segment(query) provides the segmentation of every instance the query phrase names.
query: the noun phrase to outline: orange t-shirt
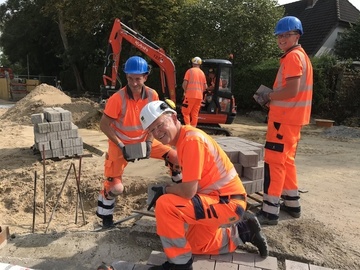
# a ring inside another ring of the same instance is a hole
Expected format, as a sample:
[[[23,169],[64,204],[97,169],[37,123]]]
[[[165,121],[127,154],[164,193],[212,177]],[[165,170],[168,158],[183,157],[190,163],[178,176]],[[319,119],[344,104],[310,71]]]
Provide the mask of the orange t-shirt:
[[[200,68],[194,67],[189,69],[188,69],[185,74],[184,79],[188,82],[186,87],[185,94],[185,98],[188,98],[203,99],[203,93],[206,89],[206,77],[204,73]]]
[[[112,126],[115,130],[116,134],[124,144],[136,143],[144,141],[145,135],[140,120],[140,113],[143,107],[150,102],[156,100],[160,100],[156,91],[148,87],[144,87],[142,91],[142,98],[136,101],[133,97],[131,90],[126,87],[124,87],[111,96],[108,100],[106,104],[104,112],[107,116],[116,120]]]
[[[179,163],[182,168],[182,182],[188,182],[196,180],[199,180],[198,193],[202,194],[217,195],[223,195],[246,194],[245,189],[233,165],[227,155],[215,141],[208,135],[202,131],[191,126],[182,126],[177,144],[176,145]]]

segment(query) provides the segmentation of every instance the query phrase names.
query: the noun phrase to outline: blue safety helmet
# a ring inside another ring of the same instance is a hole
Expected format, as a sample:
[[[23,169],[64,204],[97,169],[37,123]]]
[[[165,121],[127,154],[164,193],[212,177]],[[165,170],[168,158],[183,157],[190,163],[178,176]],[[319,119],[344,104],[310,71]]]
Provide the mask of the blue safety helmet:
[[[303,29],[301,21],[296,17],[292,16],[286,16],[279,20],[275,28],[274,34],[277,35],[287,32],[292,31],[298,31],[301,36],[303,33]]]
[[[131,56],[126,62],[123,69],[126,74],[148,74],[149,72],[149,67],[146,61],[146,60],[141,57],[137,56]]]

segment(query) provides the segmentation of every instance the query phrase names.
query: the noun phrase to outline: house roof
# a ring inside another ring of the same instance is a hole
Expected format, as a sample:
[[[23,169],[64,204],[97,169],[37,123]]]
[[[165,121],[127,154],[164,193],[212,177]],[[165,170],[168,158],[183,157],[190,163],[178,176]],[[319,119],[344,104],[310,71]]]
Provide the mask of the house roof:
[[[355,8],[348,0],[303,0],[283,5],[285,12],[285,16],[297,16],[301,21],[303,26],[304,32],[299,42],[307,53],[309,55],[313,56],[321,47],[329,36],[337,26],[349,27],[352,24],[356,23],[360,17],[360,11]]]

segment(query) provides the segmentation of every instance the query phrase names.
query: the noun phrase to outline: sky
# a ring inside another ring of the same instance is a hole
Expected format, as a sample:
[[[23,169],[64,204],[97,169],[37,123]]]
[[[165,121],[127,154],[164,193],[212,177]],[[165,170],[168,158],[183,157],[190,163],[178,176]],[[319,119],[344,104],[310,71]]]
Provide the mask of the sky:
[[[350,4],[351,2],[353,6],[354,5],[360,12],[360,1],[358,0],[349,0]],[[280,5],[293,2],[298,1],[300,0],[278,0],[278,2]],[[4,3],[5,2],[7,1],[5,0],[0,0],[0,4]]]

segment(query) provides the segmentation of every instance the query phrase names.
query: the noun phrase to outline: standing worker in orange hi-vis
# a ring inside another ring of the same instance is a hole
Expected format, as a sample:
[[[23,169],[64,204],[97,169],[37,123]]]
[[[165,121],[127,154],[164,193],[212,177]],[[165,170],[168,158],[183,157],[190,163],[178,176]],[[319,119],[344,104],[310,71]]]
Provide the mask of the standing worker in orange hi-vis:
[[[149,67],[145,59],[137,56],[132,56],[126,62],[124,68],[128,84],[110,97],[106,104],[103,115],[100,121],[100,128],[104,134],[108,137],[108,151],[105,158],[105,166],[104,170],[105,178],[103,189],[100,193],[98,199],[97,216],[101,218],[103,223],[103,227],[109,227],[113,225],[113,216],[115,204],[115,197],[123,193],[124,187],[122,181],[122,176],[125,168],[129,162],[134,162],[134,158],[127,153],[126,148],[146,141],[146,154],[143,158],[150,158],[165,159],[165,163],[169,166],[172,173],[172,179],[174,182],[181,181],[181,174],[178,164],[176,151],[170,147],[163,145],[152,137],[151,134],[145,134],[140,123],[140,112],[145,105],[154,100],[159,100],[157,92],[145,85],[149,72]]]
[[[263,95],[263,99],[268,102],[269,109],[265,149],[265,163],[263,204],[262,209],[257,215],[261,224],[276,225],[278,222],[280,210],[284,210],[294,218],[299,218],[301,213],[300,201],[295,161],[296,151],[300,137],[302,126],[309,124],[312,103],[313,85],[313,69],[309,58],[301,46],[298,42],[303,32],[302,22],[297,18],[292,16],[288,16],[279,20],[275,28],[274,34],[276,35],[278,47],[284,52],[280,59],[280,66],[273,87],[273,91]],[[283,202],[279,201],[282,197]]]
[[[255,216],[245,211],[247,205],[246,201],[247,195],[243,185],[231,161],[215,140],[202,131],[189,125],[182,126],[175,111],[162,101],[153,101],[146,105],[140,113],[141,121],[143,128],[156,139],[165,145],[176,147],[178,156],[179,164],[182,168],[182,182],[177,184],[151,187],[156,194],[148,207],[149,211],[155,204],[155,212],[157,233],[160,237],[168,261],[161,265],[148,268],[154,270],[173,269],[192,270],[192,254],[206,254],[215,255],[233,252],[238,245],[249,242],[257,247],[261,256],[265,258],[268,254],[268,248],[266,240],[261,231],[260,224]]]
[[[184,99],[181,110],[183,117],[185,125],[191,125],[195,127],[197,126],[198,116],[203,98],[203,94],[207,87],[206,77],[204,73],[200,68],[202,61],[200,57],[195,57],[191,59],[192,67],[186,71],[182,85],[184,92]]]

